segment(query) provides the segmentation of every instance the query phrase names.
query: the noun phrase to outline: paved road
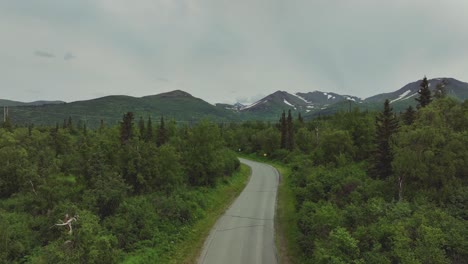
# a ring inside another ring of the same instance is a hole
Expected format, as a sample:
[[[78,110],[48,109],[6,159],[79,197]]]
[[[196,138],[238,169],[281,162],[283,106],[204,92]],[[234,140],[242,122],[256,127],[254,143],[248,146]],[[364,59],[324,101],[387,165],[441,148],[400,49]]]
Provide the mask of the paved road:
[[[243,159],[239,159],[245,164],[252,168],[252,174],[249,182],[240,195],[220,219],[216,223],[205,243],[203,251],[199,258],[198,263],[205,264],[231,264],[235,263],[244,264],[276,264],[277,262],[274,238],[274,217],[276,201],[277,188],[279,179],[278,172],[271,166]]]

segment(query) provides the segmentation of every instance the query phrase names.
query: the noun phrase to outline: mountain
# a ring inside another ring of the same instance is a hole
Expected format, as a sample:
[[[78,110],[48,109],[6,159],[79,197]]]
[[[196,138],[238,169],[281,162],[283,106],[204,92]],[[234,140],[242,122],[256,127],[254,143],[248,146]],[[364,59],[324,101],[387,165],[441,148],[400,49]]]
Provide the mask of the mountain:
[[[326,106],[345,101],[362,102],[361,98],[354,96],[344,95],[340,95],[332,92],[328,92],[314,91],[315,92],[303,93],[297,93],[297,95],[306,100],[308,103],[323,107],[324,106]]]
[[[291,110],[295,112],[301,112],[305,118],[311,118],[333,114],[338,111],[348,111],[357,107],[362,110],[381,111],[385,99],[389,99],[395,111],[403,111],[410,105],[416,106],[415,99],[421,80],[408,84],[393,92],[374,95],[364,100],[354,96],[318,91],[292,94],[285,91],[277,91],[265,97],[250,105],[234,104],[219,104],[213,105],[188,93],[179,90],[155,95],[140,97],[135,97],[119,95],[103,97],[89,100],[66,103],[59,101],[40,101],[25,103],[6,100],[0,100],[0,106],[9,106],[9,114],[14,123],[19,124],[33,123],[37,125],[61,123],[70,116],[74,120],[86,121],[90,127],[97,127],[102,119],[106,124],[115,124],[121,120],[123,114],[130,111],[135,113],[136,118],[151,116],[155,119],[162,115],[170,119],[174,119],[182,123],[189,123],[204,119],[224,122],[244,120],[277,120],[283,111]],[[461,100],[468,100],[468,84],[452,78],[438,78],[429,80],[430,88],[434,89],[438,84],[444,82],[448,95]]]
[[[418,96],[419,86],[422,80],[417,80],[419,81],[412,82],[393,92],[379,94],[372,96],[360,101],[351,100],[354,102],[350,106],[346,106],[346,104],[338,102],[339,103],[332,104],[317,112],[310,113],[306,118],[313,118],[317,116],[323,116],[332,114],[338,111],[348,110],[351,108],[357,107],[362,110],[377,111],[381,110],[386,99],[389,99],[394,111],[398,112],[403,111],[410,105],[414,107],[418,104],[415,99]],[[463,101],[468,99],[468,83],[462,82],[453,78],[436,78],[428,80],[431,91],[434,92],[434,89],[440,84],[444,84],[448,96],[452,97],[458,100]]]
[[[9,113],[14,123],[20,124],[33,123],[37,125],[61,123],[70,116],[74,120],[80,120],[84,121],[91,127],[97,127],[102,119],[106,124],[115,124],[122,119],[123,114],[132,111],[137,119],[141,117],[146,119],[149,115],[154,119],[158,118],[162,115],[169,119],[174,119],[180,122],[188,123],[206,118],[213,120],[234,120],[238,117],[230,111],[221,109],[189,94],[179,90],[156,95],[141,97],[140,98],[120,95],[116,96],[109,96],[83,101],[52,105],[28,106],[18,106],[9,108]]]
[[[289,93],[284,91],[277,91],[267,96],[248,106],[241,108],[241,112],[275,112],[279,109],[286,109],[290,108],[292,109],[301,111],[306,109],[308,104],[305,100]]]
[[[50,104],[62,104],[66,102],[61,101],[41,101],[27,102],[11,101],[13,100],[0,99],[0,107],[7,106],[21,106],[23,105],[36,106]]]
[[[418,81],[410,83],[404,86],[400,89],[394,92],[388,93],[379,94],[365,99],[365,102],[374,103],[383,103],[387,99],[389,99],[391,103],[399,102],[407,100],[416,96],[420,88],[420,84],[422,80],[418,80]],[[433,92],[437,85],[445,83],[445,89],[447,90],[447,94],[460,100],[464,100],[468,99],[468,83],[465,83],[452,78],[437,78],[428,80],[429,83],[429,87]]]
[[[248,106],[241,108],[240,111],[244,113],[248,113],[252,115],[261,116],[273,116],[277,117],[283,110],[291,110],[307,114],[312,114],[328,108],[342,102],[347,102],[362,103],[361,99],[355,96],[341,95],[334,93],[317,91],[306,93],[299,93],[293,94],[283,91],[279,91],[267,96]]]
[[[215,106],[221,109],[230,110],[230,111],[239,112],[241,109],[245,107],[246,106],[240,103],[236,103],[232,105],[231,104],[227,104],[219,103]]]

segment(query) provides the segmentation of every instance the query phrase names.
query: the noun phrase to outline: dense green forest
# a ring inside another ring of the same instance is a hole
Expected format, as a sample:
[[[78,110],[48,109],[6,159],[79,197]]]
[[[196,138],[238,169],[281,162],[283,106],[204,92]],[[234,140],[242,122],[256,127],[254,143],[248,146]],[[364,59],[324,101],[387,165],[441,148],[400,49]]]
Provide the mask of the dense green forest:
[[[394,113],[387,100],[381,113],[368,113],[357,110],[338,113],[332,116],[305,122],[299,117],[293,118],[285,112],[277,123],[250,122],[232,125],[224,134],[227,143],[232,149],[285,164],[291,171],[285,186],[293,195],[294,210],[288,216],[294,224],[285,228],[294,235],[289,244],[290,249],[297,248],[297,256],[291,256],[299,263],[468,263],[468,211],[466,207],[468,201],[468,101],[461,103],[438,93],[435,99],[426,94],[419,97],[418,110],[411,108],[401,113]]]
[[[134,120],[133,113],[126,113],[119,126],[108,127],[103,123],[98,130],[88,130],[85,123],[75,124],[71,118],[57,127],[15,127],[7,120],[0,129],[0,263],[115,263],[119,262],[140,263],[169,262],[177,244],[191,234],[193,225],[205,216],[217,201],[216,192],[226,196],[224,187],[230,183],[232,174],[238,170],[240,164],[235,154],[224,146],[221,131],[217,125],[209,122],[202,122],[192,127],[176,126],[174,122],[165,122],[162,118],[152,125],[152,120]]]
[[[285,183],[294,198],[289,217],[295,223],[285,231],[295,233],[289,246],[297,248],[296,263],[468,263],[468,210],[468,100],[462,103],[440,94],[433,98],[422,87],[417,109],[409,108],[404,112],[395,113],[387,100],[380,112],[345,111],[308,121],[286,112],[274,123],[251,121],[240,123],[215,124],[205,121],[192,126],[177,125],[172,121],[144,119],[135,120],[132,113],[125,114],[118,126],[107,126],[103,122],[98,129],[89,129],[81,122],[75,124],[71,118],[54,127],[17,127],[8,120],[0,127],[0,260],[9,263],[64,263],[169,262],[178,242],[189,236],[195,223],[206,215],[211,205],[216,202],[212,193],[231,181],[231,175],[240,168],[235,152],[285,164],[291,170]]]

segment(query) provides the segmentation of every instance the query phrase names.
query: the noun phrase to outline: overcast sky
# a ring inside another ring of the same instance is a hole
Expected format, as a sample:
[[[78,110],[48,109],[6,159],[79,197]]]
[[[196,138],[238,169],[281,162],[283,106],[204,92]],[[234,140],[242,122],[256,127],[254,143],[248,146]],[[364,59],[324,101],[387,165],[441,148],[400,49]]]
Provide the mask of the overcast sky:
[[[277,90],[285,90],[290,92],[327,91],[366,97],[379,93],[393,91],[426,75],[430,78],[441,77],[453,77],[468,82],[468,0],[321,0],[119,0],[40,0],[0,0],[0,98],[31,102],[38,99],[74,101],[116,94],[142,96],[180,89],[211,102],[251,102]]]

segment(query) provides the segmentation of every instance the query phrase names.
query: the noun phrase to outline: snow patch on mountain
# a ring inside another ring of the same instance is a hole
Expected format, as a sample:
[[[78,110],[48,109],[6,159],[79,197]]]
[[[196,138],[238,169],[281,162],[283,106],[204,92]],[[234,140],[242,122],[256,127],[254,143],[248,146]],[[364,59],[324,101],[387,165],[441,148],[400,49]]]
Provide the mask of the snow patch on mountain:
[[[288,105],[292,107],[296,110],[296,106],[295,106],[289,102],[285,99],[283,99],[283,102]]]
[[[406,91],[400,95],[399,96],[398,98],[390,101],[390,103],[391,103],[401,100],[406,97],[410,92],[411,94],[411,90],[408,90]]]
[[[245,110],[253,107],[261,103],[265,103],[269,101],[267,100],[263,100],[265,101],[260,100],[248,106],[243,107],[241,110]]]
[[[298,98],[306,103],[311,103],[308,101],[304,98],[296,94],[291,94],[294,96]]]
[[[296,107],[294,105],[290,103],[285,99],[283,99],[283,102],[288,105],[294,107]]]

